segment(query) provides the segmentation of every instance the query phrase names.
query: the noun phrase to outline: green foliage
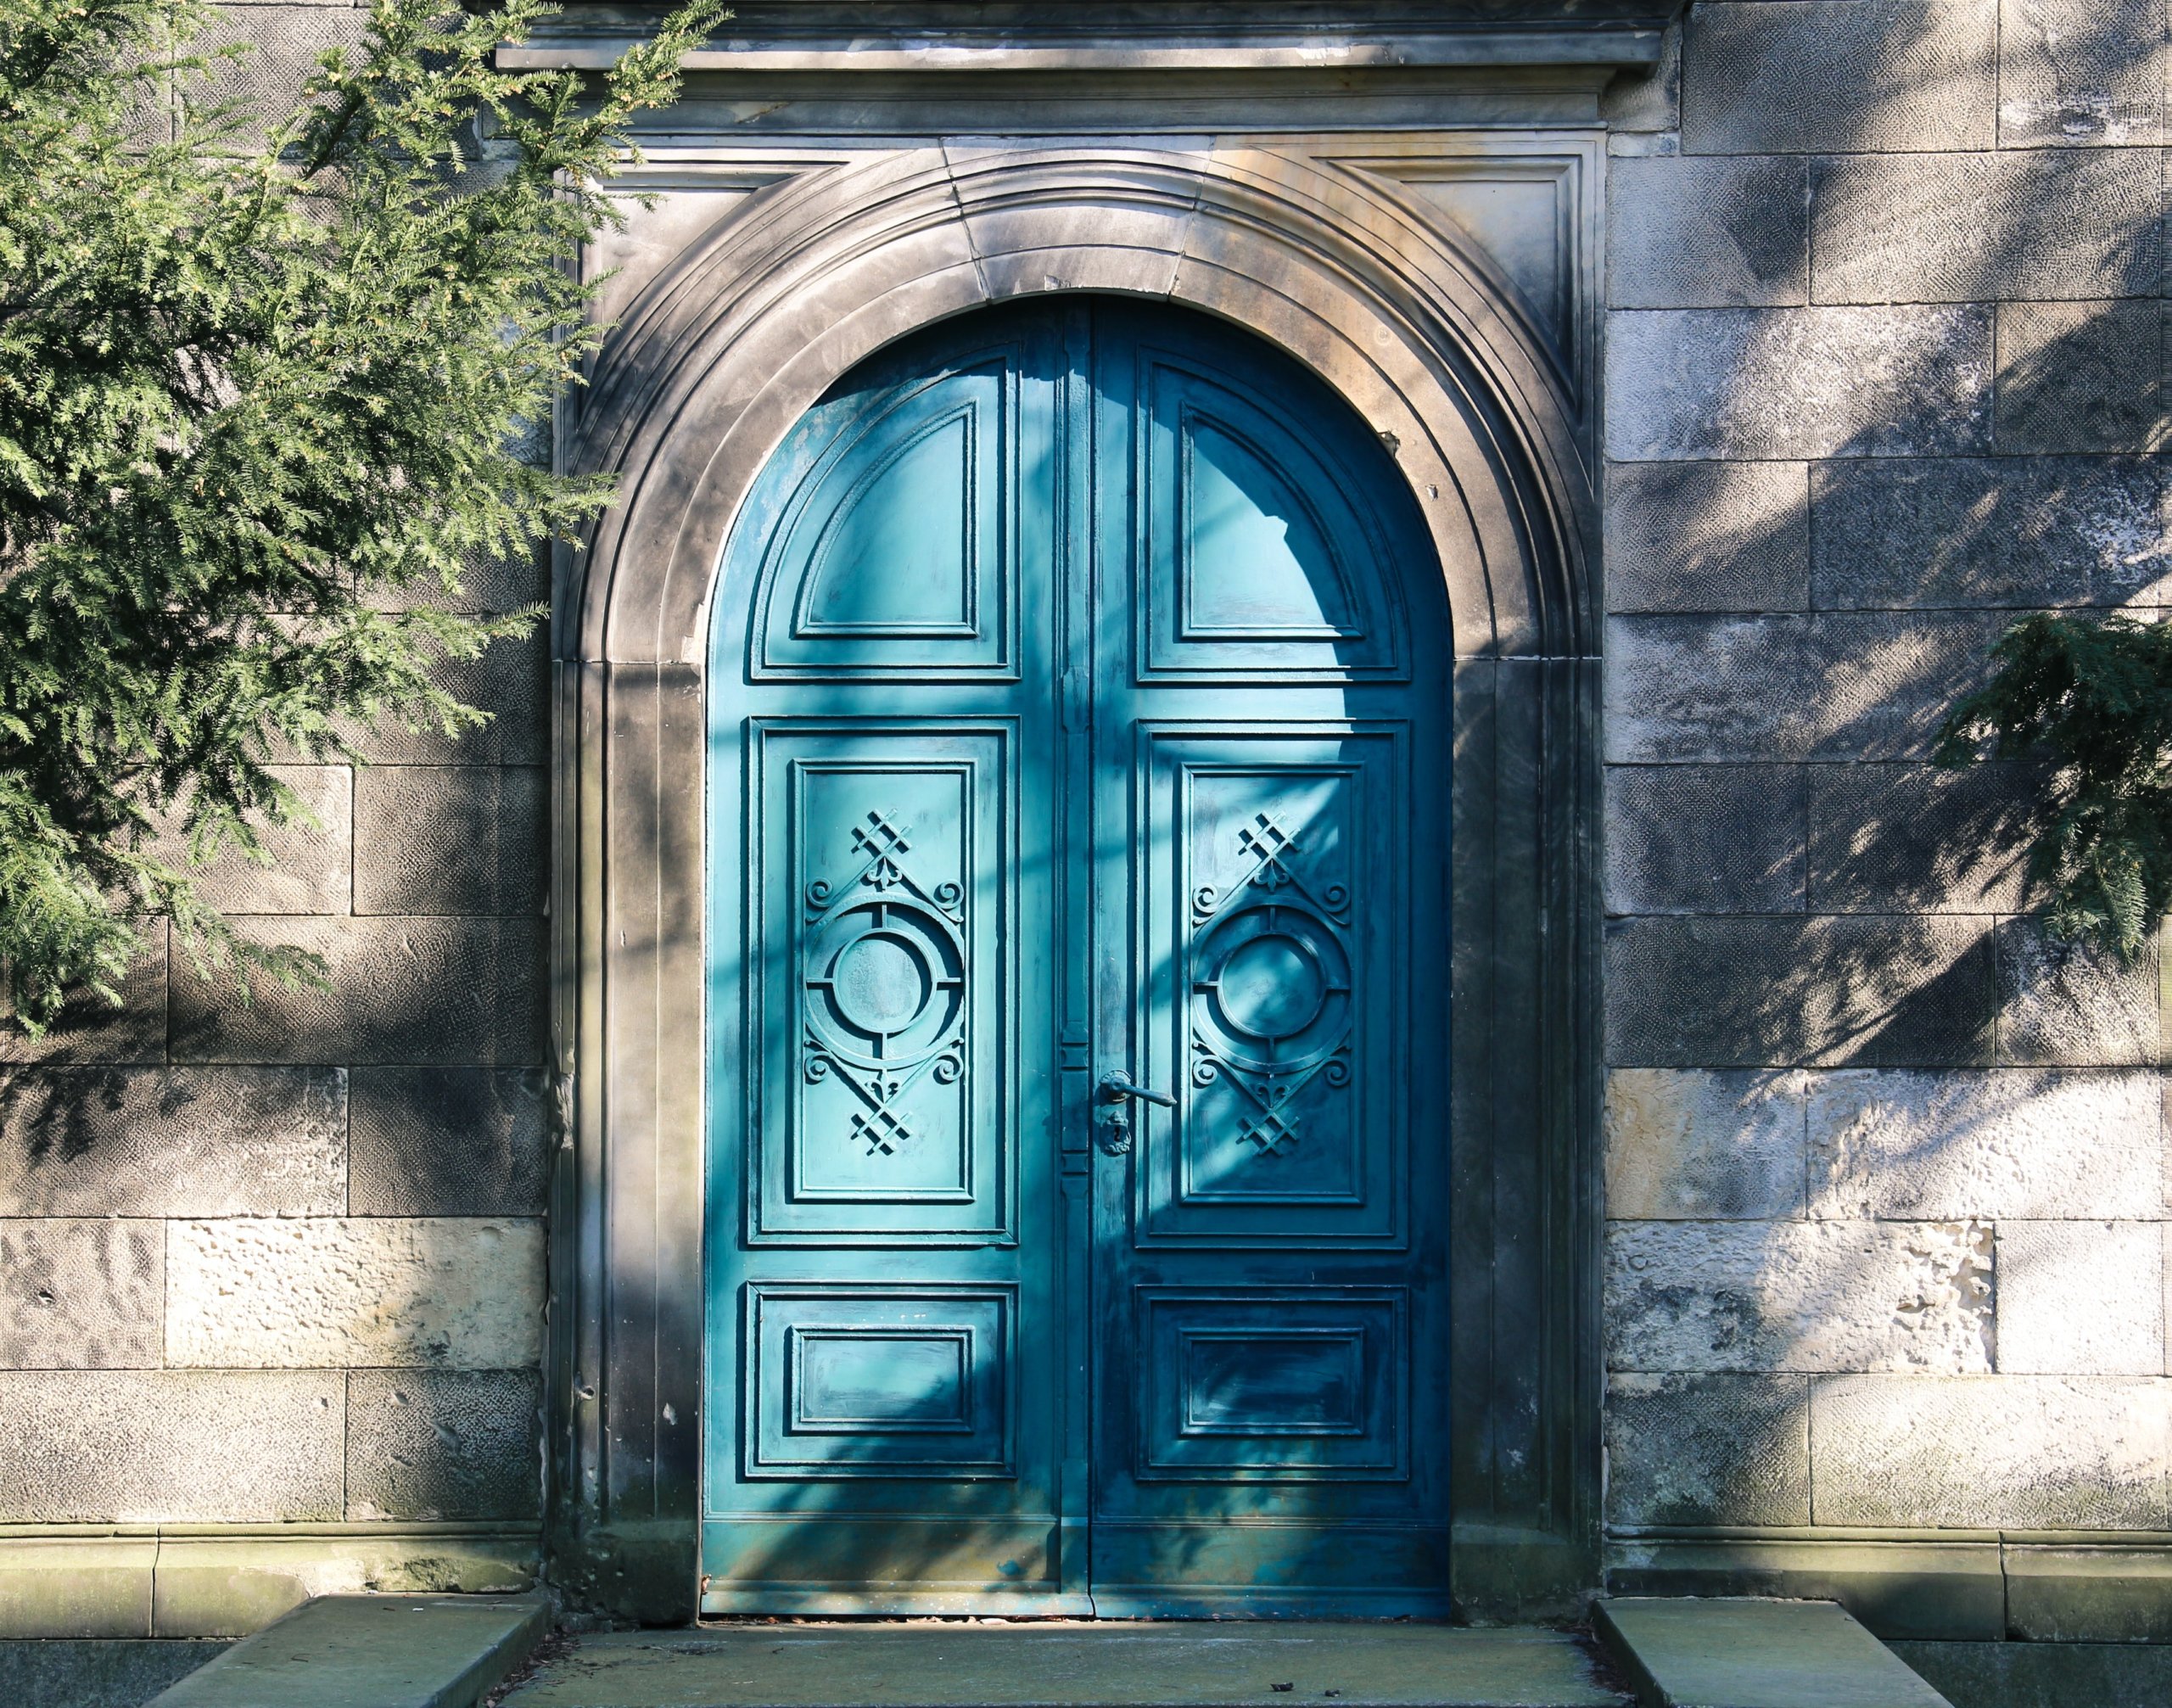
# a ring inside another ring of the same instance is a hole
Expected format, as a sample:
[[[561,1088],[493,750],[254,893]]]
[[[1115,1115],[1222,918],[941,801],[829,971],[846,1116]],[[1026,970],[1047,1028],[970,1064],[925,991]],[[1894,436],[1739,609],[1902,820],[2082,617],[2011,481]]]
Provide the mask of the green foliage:
[[[266,861],[265,830],[307,815],[267,767],[275,756],[351,759],[355,735],[385,720],[456,733],[483,720],[438,684],[443,662],[529,630],[539,615],[457,616],[462,570],[571,534],[608,500],[604,482],[560,478],[523,463],[513,447],[524,425],[542,419],[600,336],[565,259],[615,215],[604,193],[634,113],[675,97],[678,59],[725,11],[697,0],[588,90],[574,73],[502,73],[492,53],[553,8],[532,0],[472,15],[448,0],[377,0],[361,49],[325,53],[295,112],[262,137],[254,115],[198,104],[205,61],[182,52],[209,16],[199,0],[6,0],[0,14],[0,992],[23,1025],[47,1024],[73,988],[114,995],[146,917],[170,917],[199,966],[292,978],[314,976],[308,957],[245,942],[197,895],[199,868],[227,850]]]
[[[2028,871],[2052,898],[2047,925],[2057,936],[2093,938],[2131,960],[2140,956],[2154,920],[2172,909],[2172,626],[2115,616],[2102,619],[2048,615],[2029,617],[2007,631],[1991,654],[1997,667],[1990,682],[1957,703],[1941,732],[1934,755],[1941,764],[1959,764],[1981,754],[2049,761],[2051,781],[2039,807]]]

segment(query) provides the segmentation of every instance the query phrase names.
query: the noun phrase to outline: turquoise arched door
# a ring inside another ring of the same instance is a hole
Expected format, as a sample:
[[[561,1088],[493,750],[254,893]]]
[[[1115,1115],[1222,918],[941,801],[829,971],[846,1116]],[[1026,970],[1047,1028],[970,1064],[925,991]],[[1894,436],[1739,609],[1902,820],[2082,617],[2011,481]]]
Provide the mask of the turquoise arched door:
[[[1447,654],[1438,564],[1388,448],[1315,378],[1242,332],[1179,310],[1077,299],[977,313],[894,346],[841,381],[792,433],[758,483],[727,549],[711,647],[705,1606],[710,1611],[1436,1614],[1447,1610]]]

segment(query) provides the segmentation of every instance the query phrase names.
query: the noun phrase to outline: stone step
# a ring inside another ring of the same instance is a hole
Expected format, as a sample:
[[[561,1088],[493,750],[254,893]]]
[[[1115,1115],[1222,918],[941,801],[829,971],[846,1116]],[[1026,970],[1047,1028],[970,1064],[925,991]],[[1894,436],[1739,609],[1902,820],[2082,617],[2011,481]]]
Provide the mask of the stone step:
[[[1750,1599],[1626,1598],[1598,1602],[1593,1624],[1635,1687],[1640,1708],[1951,1708],[1942,1697],[1836,1603]]]

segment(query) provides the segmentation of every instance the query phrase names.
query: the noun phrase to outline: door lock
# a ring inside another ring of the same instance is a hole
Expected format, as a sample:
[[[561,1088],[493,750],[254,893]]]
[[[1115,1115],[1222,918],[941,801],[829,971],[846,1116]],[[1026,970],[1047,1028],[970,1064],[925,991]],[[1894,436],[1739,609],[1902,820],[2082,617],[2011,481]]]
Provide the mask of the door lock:
[[[1173,1109],[1177,1106],[1174,1097],[1137,1084],[1121,1069],[1105,1075],[1099,1083],[1098,1096],[1105,1109],[1101,1123],[1100,1146],[1108,1155],[1119,1156],[1128,1154],[1133,1147],[1133,1126],[1127,1100],[1137,1099]]]

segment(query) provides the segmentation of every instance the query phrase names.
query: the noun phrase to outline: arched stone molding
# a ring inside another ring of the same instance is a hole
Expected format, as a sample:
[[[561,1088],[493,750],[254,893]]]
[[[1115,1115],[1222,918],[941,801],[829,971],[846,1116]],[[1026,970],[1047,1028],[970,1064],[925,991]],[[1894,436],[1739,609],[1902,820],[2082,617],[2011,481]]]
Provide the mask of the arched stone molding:
[[[932,321],[1021,294],[1079,289],[1172,299],[1240,322],[1318,372],[1389,443],[1431,526],[1453,623],[1456,734],[1453,982],[1456,1593],[1473,1610],[1527,1612],[1569,1602],[1596,1577],[1596,909],[1586,832],[1595,773],[1594,521],[1576,391],[1497,269],[1351,158],[1322,147],[956,143],[848,151],[761,191],[650,285],[603,352],[568,451],[571,467],[618,473],[621,495],[583,553],[562,555],[555,633],[558,703],[556,1033],[568,1138],[554,1230],[554,1504],[560,1576],[637,1617],[687,1617],[694,1602],[701,1364],[703,669],[708,604],[724,543],[738,505],[771,451],[827,386],[876,349]]]

